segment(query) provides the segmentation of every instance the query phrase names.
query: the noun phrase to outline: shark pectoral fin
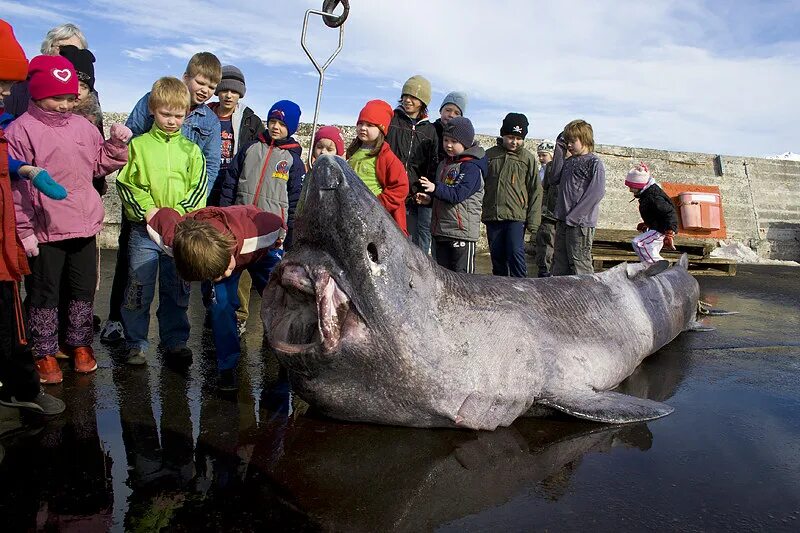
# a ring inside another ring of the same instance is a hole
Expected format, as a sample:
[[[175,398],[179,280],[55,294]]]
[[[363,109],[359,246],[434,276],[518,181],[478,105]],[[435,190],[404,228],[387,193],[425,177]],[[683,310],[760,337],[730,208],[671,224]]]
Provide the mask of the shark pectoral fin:
[[[656,419],[667,415],[673,412],[673,408],[665,404],[651,400],[639,398],[611,391],[570,391],[550,397],[538,399],[536,403],[548,406],[578,418],[599,422],[620,424],[638,422]]]

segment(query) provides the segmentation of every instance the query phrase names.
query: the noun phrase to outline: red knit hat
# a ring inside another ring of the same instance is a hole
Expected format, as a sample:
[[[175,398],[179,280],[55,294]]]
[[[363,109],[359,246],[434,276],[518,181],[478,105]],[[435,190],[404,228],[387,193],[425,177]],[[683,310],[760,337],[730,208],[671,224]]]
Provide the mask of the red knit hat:
[[[359,122],[366,122],[376,125],[385,136],[388,131],[391,120],[393,116],[393,110],[390,104],[381,100],[370,100],[361,111],[358,118]]]
[[[0,80],[9,81],[22,81],[26,79],[28,71],[28,62],[23,50],[14,35],[13,28],[5,21],[0,18]]]
[[[323,126],[318,129],[314,137],[314,144],[315,146],[320,139],[327,139],[333,142],[336,148],[336,154],[340,156],[344,156],[344,142],[340,129],[334,126]]]
[[[70,94],[78,96],[79,80],[72,64],[68,59],[62,56],[49,56],[41,55],[31,59],[29,70],[29,88],[32,100],[39,100],[50,97]]]

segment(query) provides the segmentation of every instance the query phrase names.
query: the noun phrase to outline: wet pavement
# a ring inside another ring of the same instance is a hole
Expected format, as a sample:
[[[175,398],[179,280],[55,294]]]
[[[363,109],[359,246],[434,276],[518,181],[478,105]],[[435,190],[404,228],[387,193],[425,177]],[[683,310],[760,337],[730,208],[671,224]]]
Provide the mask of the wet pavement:
[[[65,383],[47,389],[67,402],[66,415],[47,420],[26,416],[23,427],[0,438],[0,511],[4,531],[51,530],[209,531],[304,530],[342,531],[629,530],[800,530],[800,268],[740,265],[737,277],[700,278],[702,298],[719,308],[739,311],[739,315],[709,318],[716,332],[685,333],[649,359],[620,387],[627,393],[666,402],[676,409],[671,416],[645,424],[610,426],[563,418],[522,420],[493,432],[409,429],[336,422],[316,416],[299,398],[293,397],[276,361],[263,350],[257,314],[251,316],[240,371],[240,392],[223,396],[214,390],[215,367],[210,335],[202,329],[203,309],[194,287],[190,311],[194,362],[188,369],[168,368],[155,353],[145,368],[127,368],[118,361],[121,354],[96,342],[99,368],[94,376],[77,376],[64,362]],[[114,254],[105,252],[97,313],[105,317]],[[151,340],[158,339],[152,319]]]

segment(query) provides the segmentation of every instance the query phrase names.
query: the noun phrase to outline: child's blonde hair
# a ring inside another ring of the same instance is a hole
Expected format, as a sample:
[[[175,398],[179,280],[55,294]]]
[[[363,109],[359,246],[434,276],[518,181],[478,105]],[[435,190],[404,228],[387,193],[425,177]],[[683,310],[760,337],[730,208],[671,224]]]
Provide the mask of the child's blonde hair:
[[[187,86],[179,79],[172,77],[162,77],[153,84],[148,101],[149,110],[154,113],[156,109],[163,107],[169,109],[184,109],[188,111],[190,107],[190,95]]]
[[[567,124],[564,129],[564,134],[567,141],[578,139],[583,146],[587,148],[589,152],[594,152],[594,147],[593,130],[591,124],[581,119],[576,119]]]
[[[193,78],[198,75],[204,76],[212,83],[216,85],[220,83],[222,76],[222,67],[218,58],[213,54],[209,52],[200,52],[192,56],[188,63],[184,74],[189,78]]]
[[[385,141],[385,137],[383,132],[379,131],[377,139],[376,139],[374,148],[369,152],[368,157],[376,157],[380,152],[382,146]],[[361,147],[363,143],[357,136],[348,146],[346,152],[346,159],[350,159]]]
[[[224,275],[228,268],[236,242],[233,236],[224,234],[208,223],[189,218],[182,221],[176,225],[173,243],[173,254],[177,271],[185,281],[203,281],[214,280]]]

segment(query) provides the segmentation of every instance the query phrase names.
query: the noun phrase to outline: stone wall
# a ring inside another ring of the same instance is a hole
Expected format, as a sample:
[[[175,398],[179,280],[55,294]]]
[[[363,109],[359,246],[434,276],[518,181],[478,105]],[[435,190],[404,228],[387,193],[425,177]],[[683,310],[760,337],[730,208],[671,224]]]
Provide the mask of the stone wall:
[[[749,157],[723,156],[702,153],[680,152],[606,145],[598,145],[595,150],[605,163],[607,175],[606,195],[601,204],[598,227],[610,229],[634,229],[639,219],[636,203],[630,203],[631,195],[623,183],[625,174],[635,162],[645,161],[658,181],[720,186],[728,237],[748,245],[764,258],[800,261],[800,162]],[[100,247],[115,248],[121,207],[111,176],[109,192],[104,199],[106,210],[106,225],[100,237]],[[296,137],[307,151],[311,124],[302,124]],[[112,123],[124,121],[125,114],[108,113],[105,118],[106,128]],[[495,143],[495,137],[478,136],[479,143],[486,149]],[[341,127],[347,143],[354,137],[354,127]],[[527,148],[533,151],[540,139],[529,139],[526,143]]]

